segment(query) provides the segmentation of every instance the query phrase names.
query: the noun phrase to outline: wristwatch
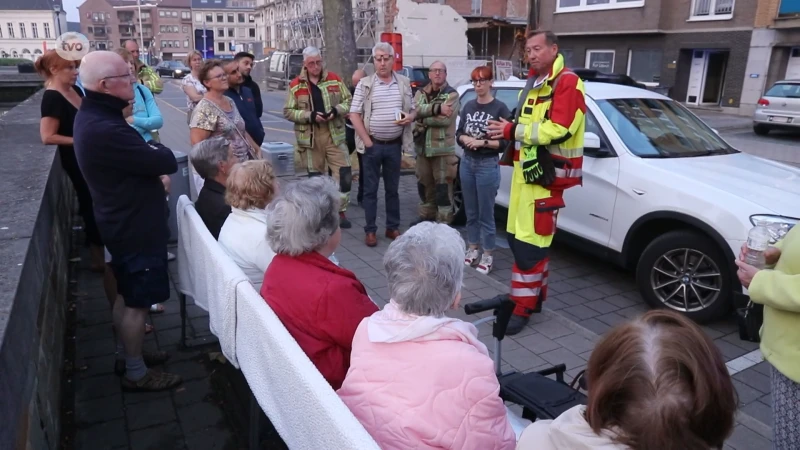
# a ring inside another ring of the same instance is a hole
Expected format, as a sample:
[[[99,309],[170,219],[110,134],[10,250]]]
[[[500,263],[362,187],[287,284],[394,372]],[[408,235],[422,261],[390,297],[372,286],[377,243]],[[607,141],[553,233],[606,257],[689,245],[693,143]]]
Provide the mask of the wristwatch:
[[[484,147],[488,147],[489,143],[489,141],[488,140],[484,140]]]

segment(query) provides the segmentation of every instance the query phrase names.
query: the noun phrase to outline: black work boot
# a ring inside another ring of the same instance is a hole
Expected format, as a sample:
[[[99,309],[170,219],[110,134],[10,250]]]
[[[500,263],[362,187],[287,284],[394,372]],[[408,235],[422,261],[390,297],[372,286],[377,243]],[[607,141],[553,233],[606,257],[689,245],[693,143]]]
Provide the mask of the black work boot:
[[[352,226],[351,222],[346,217],[344,212],[340,212],[340,228],[345,229],[350,229]]]
[[[516,314],[512,314],[507,327],[506,331],[506,335],[515,335],[521,332],[528,323],[529,321],[529,317],[524,317]]]

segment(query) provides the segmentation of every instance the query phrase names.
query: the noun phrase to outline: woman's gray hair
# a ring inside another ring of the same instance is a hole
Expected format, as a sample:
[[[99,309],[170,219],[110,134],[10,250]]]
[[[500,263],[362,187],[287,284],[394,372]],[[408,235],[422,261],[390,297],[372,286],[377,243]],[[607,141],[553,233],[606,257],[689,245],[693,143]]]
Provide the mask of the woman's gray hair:
[[[463,256],[465,244],[459,233],[448,225],[424,222],[411,228],[390,245],[384,257],[384,267],[387,273],[389,291],[392,298],[405,313],[413,315],[441,317],[453,304],[462,287],[464,267]]]
[[[372,50],[372,56],[375,57],[378,51],[385,53],[393,57],[395,53],[393,47],[388,43],[384,42],[380,42],[375,44]]]
[[[268,219],[267,241],[274,253],[295,256],[317,250],[324,246],[339,227],[339,212],[341,201],[338,186],[332,178],[327,176],[318,176],[288,184],[267,207]]]
[[[227,161],[229,156],[230,146],[230,141],[221,136],[210,137],[199,142],[193,146],[190,152],[190,160],[196,172],[204,179],[212,179],[219,173],[219,163]]]
[[[304,49],[302,53],[303,55],[303,60],[305,60],[311,57],[321,56],[321,53],[319,49],[313,46],[309,46]]]

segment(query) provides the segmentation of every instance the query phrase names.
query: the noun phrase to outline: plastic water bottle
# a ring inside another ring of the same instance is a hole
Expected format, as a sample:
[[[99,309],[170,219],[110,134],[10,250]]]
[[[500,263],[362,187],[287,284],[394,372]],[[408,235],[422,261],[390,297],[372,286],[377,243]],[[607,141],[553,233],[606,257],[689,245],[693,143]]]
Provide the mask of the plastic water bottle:
[[[765,251],[767,250],[771,236],[768,229],[761,222],[757,222],[755,227],[750,230],[747,241],[747,248],[744,257],[744,262],[759,269],[765,267],[766,263],[765,258]]]
[[[340,266],[340,264],[338,258],[336,258],[335,254],[331,254],[329,258],[329,260],[338,266]]]

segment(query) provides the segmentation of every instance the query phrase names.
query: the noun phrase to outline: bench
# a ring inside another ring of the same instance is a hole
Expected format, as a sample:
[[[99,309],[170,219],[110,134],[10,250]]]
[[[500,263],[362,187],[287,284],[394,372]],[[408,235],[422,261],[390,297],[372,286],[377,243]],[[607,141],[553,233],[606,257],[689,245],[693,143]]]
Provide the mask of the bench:
[[[232,365],[242,371],[251,391],[251,405],[257,404],[270,420],[289,448],[316,450],[325,448],[378,450],[380,448],[323,377],[240,269],[227,255],[207,229],[188,198],[182,195],[178,200],[177,215],[180,239],[178,251],[179,281],[182,320],[185,320],[185,304],[187,296],[191,296],[198,306],[209,312],[210,330],[217,336],[224,355]],[[250,448],[257,448],[259,431],[252,413],[257,408],[251,408]]]

